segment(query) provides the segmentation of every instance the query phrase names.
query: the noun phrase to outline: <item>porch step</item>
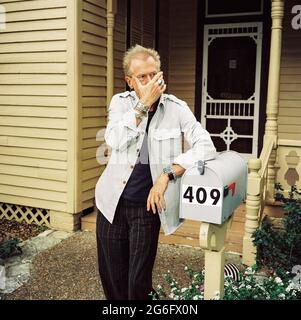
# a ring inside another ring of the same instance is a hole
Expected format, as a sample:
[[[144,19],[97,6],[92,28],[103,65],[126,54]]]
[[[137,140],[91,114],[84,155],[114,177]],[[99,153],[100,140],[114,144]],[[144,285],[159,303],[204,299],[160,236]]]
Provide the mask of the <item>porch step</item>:
[[[84,231],[86,230],[91,231],[96,231],[96,221],[97,213],[98,212],[94,211],[93,212],[89,214],[82,217],[81,220],[81,230]]]

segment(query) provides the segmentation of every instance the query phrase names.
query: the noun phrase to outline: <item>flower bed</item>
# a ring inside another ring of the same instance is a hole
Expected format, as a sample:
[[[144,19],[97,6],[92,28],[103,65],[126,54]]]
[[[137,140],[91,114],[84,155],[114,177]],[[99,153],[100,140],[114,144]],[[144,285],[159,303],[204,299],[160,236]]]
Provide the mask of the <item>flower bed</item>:
[[[275,274],[269,276],[265,274],[258,274],[255,266],[243,270],[245,272],[241,272],[239,282],[230,277],[225,277],[225,290],[223,300],[296,300],[301,299],[301,286],[295,283],[290,273],[286,272],[281,278]],[[204,300],[204,271],[196,272],[185,266],[185,270],[190,283],[187,287],[180,287],[177,280],[173,278],[170,272],[165,275],[165,279],[169,286],[170,290],[167,293],[160,284],[157,288],[157,295],[153,295],[153,299],[189,300]],[[219,292],[216,292],[214,299],[219,301],[220,297]]]

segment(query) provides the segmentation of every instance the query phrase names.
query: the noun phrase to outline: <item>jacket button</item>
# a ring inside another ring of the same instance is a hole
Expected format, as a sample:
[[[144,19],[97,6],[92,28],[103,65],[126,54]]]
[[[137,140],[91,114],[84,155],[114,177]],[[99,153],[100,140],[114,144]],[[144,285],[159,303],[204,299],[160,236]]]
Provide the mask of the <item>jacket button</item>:
[[[135,167],[132,165],[129,167],[132,169]]]
[[[138,154],[140,150],[139,149],[135,150],[137,151]]]
[[[123,184],[126,184],[126,181],[123,181]]]

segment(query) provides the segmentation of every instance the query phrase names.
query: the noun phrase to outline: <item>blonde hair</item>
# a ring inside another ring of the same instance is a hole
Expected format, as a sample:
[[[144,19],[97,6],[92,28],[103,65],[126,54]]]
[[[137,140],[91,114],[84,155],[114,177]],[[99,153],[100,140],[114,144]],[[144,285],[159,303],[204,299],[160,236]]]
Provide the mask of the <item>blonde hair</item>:
[[[146,58],[150,56],[153,58],[158,65],[159,71],[161,66],[160,56],[157,51],[151,48],[146,48],[140,45],[136,44],[126,51],[123,58],[123,66],[124,74],[126,75],[130,75],[130,66],[132,59],[139,57]]]

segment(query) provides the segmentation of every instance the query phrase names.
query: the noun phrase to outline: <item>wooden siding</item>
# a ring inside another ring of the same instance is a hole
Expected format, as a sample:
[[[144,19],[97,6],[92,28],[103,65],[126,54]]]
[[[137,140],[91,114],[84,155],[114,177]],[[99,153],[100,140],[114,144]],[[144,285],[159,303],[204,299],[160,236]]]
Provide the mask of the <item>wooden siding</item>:
[[[96,183],[104,168],[96,160],[96,153],[97,149],[102,143],[102,141],[97,141],[96,136],[100,129],[104,129],[106,125],[106,46],[107,42],[106,19],[106,0],[85,0],[82,2],[81,25],[81,36],[82,42],[80,43],[81,51],[81,68],[82,76],[79,80],[81,83],[81,112],[80,116],[81,130],[81,155],[80,174],[81,184],[80,188],[81,194],[81,209],[85,209],[93,206],[95,187]]]
[[[130,45],[132,46],[138,44],[148,47],[154,48],[156,43],[156,1],[144,0],[131,0],[130,25],[131,28],[130,33]]]
[[[197,0],[191,0],[185,1],[185,6],[181,0],[173,0],[169,12],[170,17],[169,36],[169,67],[168,92],[187,102],[190,108],[194,111],[195,97],[195,75],[196,53],[197,8]]]
[[[291,10],[294,5],[300,4],[300,2],[295,0],[287,0],[285,3],[285,14],[283,24],[283,38],[281,62],[280,93],[280,101],[278,123],[279,139],[301,140],[301,30],[294,30],[291,25],[291,21],[295,14],[291,14]]]
[[[62,0],[15,1],[0,0],[0,4],[6,9],[6,29],[0,31],[0,202],[10,203],[65,211],[67,207],[67,151],[68,147],[67,130],[67,30],[67,2]]]
[[[115,79],[114,88],[114,93],[117,93],[125,91],[126,87],[123,70],[123,64],[122,62],[124,53],[126,50],[127,25],[127,1],[123,0],[118,0],[117,5],[117,12],[115,16],[114,40],[114,75]]]
[[[158,39],[157,38],[158,46],[158,51],[160,55],[161,61],[161,69],[163,72],[165,81],[167,85],[167,91],[169,91],[168,81],[169,59],[169,19],[170,21],[169,12],[169,8],[170,4],[169,0],[161,0],[159,3],[159,8]]]

